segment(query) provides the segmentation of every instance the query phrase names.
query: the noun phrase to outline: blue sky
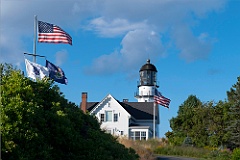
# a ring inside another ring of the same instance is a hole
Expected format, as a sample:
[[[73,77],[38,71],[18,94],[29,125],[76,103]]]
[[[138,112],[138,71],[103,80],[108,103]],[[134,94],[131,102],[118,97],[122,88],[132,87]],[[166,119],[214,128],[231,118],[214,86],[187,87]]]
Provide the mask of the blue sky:
[[[240,1],[236,0],[227,1],[223,0],[181,0],[164,0],[160,1],[150,0],[120,0],[73,0],[67,1],[41,0],[30,1],[0,0],[0,62],[12,63],[25,71],[24,52],[33,53],[34,21],[34,15],[38,16],[38,20],[55,24],[59,26],[71,35],[73,39],[73,45],[61,44],[37,43],[37,54],[45,56],[50,61],[60,66],[64,71],[68,79],[68,85],[58,84],[67,99],[79,105],[82,92],[88,92],[88,101],[100,101],[109,93],[119,100],[128,99],[132,102],[138,101],[133,96],[137,89],[137,82],[139,78],[139,70],[148,58],[157,67],[159,88],[163,95],[171,99],[170,110],[160,106],[160,137],[170,129],[169,120],[177,115],[178,108],[191,94],[196,95],[202,102],[223,100],[227,98],[226,93],[238,80],[240,65],[239,61],[240,57]],[[45,65],[44,58],[37,58],[37,63]],[[30,61],[33,57],[26,56]]]

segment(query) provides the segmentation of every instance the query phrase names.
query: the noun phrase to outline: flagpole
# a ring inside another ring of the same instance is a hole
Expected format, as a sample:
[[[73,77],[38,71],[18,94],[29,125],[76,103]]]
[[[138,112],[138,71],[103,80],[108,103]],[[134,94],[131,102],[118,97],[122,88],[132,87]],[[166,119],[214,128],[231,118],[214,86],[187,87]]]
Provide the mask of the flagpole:
[[[34,37],[33,50],[33,60],[36,64],[36,43],[37,29],[37,17],[35,14],[34,19]]]
[[[154,101],[153,110],[153,139],[155,139],[155,129],[156,131],[155,126],[155,113],[156,115],[155,111],[156,103]]]

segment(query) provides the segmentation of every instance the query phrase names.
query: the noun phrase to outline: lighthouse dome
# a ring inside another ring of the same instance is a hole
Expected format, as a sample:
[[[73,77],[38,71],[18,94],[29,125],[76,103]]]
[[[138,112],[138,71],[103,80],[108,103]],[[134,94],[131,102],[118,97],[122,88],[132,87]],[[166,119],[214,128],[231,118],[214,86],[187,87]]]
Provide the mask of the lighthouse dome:
[[[141,68],[139,72],[146,70],[153,71],[157,72],[157,71],[156,67],[152,64],[150,63],[150,59],[148,59],[146,64],[144,64]]]
[[[136,95],[135,96],[138,100],[138,102],[153,102],[156,89],[157,88],[159,87],[157,83],[157,71],[156,67],[152,64],[150,63],[150,59],[147,59],[147,63],[143,65],[140,69],[139,74],[140,78],[138,84],[138,91]]]

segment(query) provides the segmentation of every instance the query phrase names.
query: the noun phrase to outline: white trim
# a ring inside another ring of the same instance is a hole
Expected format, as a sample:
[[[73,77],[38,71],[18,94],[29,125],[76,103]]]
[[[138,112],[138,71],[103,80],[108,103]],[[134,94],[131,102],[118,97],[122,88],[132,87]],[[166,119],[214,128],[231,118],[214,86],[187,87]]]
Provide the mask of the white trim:
[[[102,103],[103,105],[104,101],[108,100],[109,102],[108,98],[109,99],[113,98],[109,93],[105,98],[94,107],[90,112],[91,115],[97,108],[101,106]]]
[[[131,129],[129,133],[129,138],[135,140],[148,140],[149,138],[149,129]],[[136,133],[140,134],[136,136]],[[143,136],[142,133],[146,134]],[[135,138],[138,137],[137,139]]]
[[[128,128],[130,129],[150,129],[150,126],[132,126],[130,127]]]
[[[128,115],[129,118],[133,117],[129,114],[130,113],[126,111],[115,98],[110,94],[108,94],[105,98],[94,107],[90,112],[90,114],[94,114],[93,113],[97,108],[101,106],[102,103],[103,105],[104,101],[108,100],[108,101],[112,99],[116,101],[119,105],[120,106],[121,106],[121,108],[125,110],[125,111]]]

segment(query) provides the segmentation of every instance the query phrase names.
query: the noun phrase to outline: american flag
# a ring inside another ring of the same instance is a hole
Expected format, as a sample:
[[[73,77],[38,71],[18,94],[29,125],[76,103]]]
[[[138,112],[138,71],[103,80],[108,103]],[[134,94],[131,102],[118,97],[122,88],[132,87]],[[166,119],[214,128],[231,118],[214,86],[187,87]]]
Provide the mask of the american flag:
[[[62,29],[56,25],[40,21],[38,21],[38,42],[55,43],[63,43],[72,45],[72,40],[71,36]]]
[[[163,106],[167,108],[169,108],[169,105],[171,100],[165,97],[156,89],[155,88],[154,102]]]

